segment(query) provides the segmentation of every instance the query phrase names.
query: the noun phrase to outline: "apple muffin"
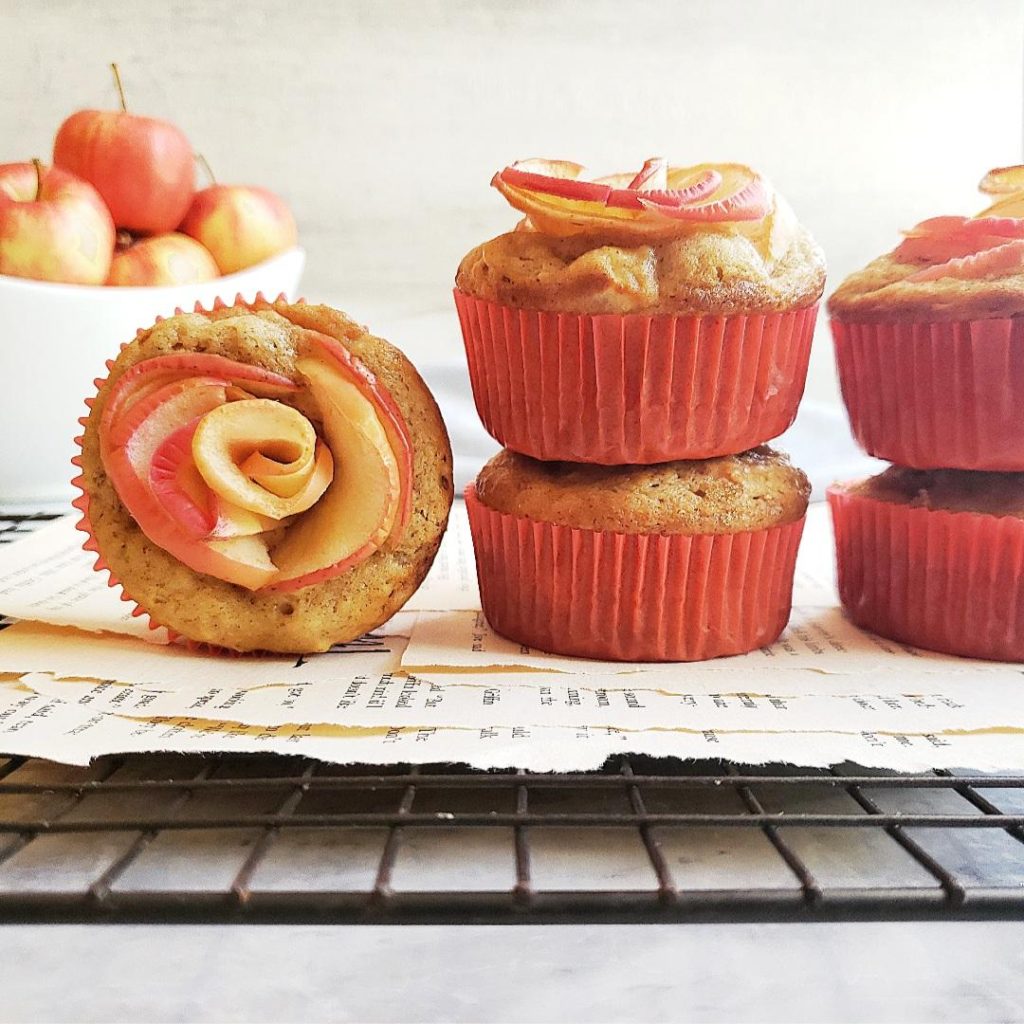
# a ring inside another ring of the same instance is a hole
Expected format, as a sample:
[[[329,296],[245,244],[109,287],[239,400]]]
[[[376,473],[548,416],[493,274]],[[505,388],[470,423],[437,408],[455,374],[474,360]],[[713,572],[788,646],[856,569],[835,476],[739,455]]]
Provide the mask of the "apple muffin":
[[[1024,473],[998,473],[945,469],[921,470],[892,466],[879,475],[854,483],[834,486],[828,493],[836,541],[839,591],[845,611],[855,623],[878,634],[922,648],[971,657],[1020,662],[1024,657]]]
[[[856,439],[869,454],[907,467],[1024,472],[1024,166],[995,169],[984,177],[979,187],[994,201],[975,216],[936,216],[903,231],[905,238],[891,251],[845,279],[828,302],[842,394]]]
[[[79,507],[89,546],[125,592],[155,622],[190,640],[239,651],[314,652],[355,638],[385,621],[411,597],[430,567],[445,528],[452,498],[451,450],[441,416],[425,384],[401,352],[327,306],[260,301],[178,315],[145,329],[113,359],[83,422]]]
[[[478,413],[491,434],[507,447],[539,459],[619,465],[714,457],[747,450],[781,434],[792,422],[803,391],[816,313],[826,274],[822,252],[783,199],[761,175],[740,163],[670,167],[663,159],[651,159],[638,173],[587,180],[582,166],[566,161],[531,160],[513,164],[497,174],[492,183],[525,218],[515,229],[473,248],[457,269],[455,293]]]
[[[519,642],[550,652],[594,658],[636,661],[689,661],[745,652],[775,641],[788,621],[796,556],[810,490],[806,476],[781,454],[764,446],[740,454],[703,461],[678,461],[658,465],[611,467],[537,461],[506,449],[488,463],[466,493],[484,612],[495,630]]]

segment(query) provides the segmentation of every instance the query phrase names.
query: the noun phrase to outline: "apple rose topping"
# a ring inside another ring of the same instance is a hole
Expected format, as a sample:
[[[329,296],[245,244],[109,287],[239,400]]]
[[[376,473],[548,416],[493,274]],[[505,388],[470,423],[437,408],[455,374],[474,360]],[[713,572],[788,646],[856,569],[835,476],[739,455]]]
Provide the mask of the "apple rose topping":
[[[925,264],[902,280],[911,283],[924,283],[946,279],[976,280],[1024,273],[1024,165],[994,169],[986,174],[978,187],[983,193],[997,197],[994,203],[973,217],[943,216],[930,218],[903,232],[905,239],[893,252],[895,259],[904,263]]]
[[[770,213],[774,202],[771,190],[762,177],[745,165],[728,163],[672,167],[662,157],[647,160],[639,172],[588,179],[582,166],[571,162],[536,159],[517,162],[496,174],[492,182],[513,207],[524,213],[533,227],[548,234],[563,236],[592,232],[609,234],[627,239],[646,240],[677,236],[703,226],[758,221]]]
[[[119,497],[148,538],[194,570],[249,589],[292,590],[336,576],[366,558],[405,528],[411,509],[412,450],[407,427],[392,398],[373,374],[341,344],[317,332],[305,331],[296,365],[298,381],[218,356],[199,354],[163,356],[141,361],[123,374],[114,385],[100,422],[100,458]]]

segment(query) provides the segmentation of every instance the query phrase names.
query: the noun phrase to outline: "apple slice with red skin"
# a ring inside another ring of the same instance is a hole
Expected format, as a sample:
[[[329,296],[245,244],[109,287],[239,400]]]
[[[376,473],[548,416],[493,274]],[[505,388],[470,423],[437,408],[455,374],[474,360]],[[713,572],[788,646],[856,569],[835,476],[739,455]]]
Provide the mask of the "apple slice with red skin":
[[[644,210],[643,198],[662,207],[680,207],[697,202],[712,194],[722,184],[722,174],[712,169],[707,169],[697,173],[688,184],[672,188],[648,188],[636,189],[631,185],[625,189],[614,189],[608,199],[608,205],[629,209]]]
[[[332,360],[338,367],[375,406],[397,463],[400,476],[401,501],[395,527],[397,537],[411,520],[413,493],[413,446],[403,414],[389,392],[363,362],[356,357],[340,342],[318,332],[306,331],[309,355]]]
[[[117,380],[107,401],[101,423],[101,432],[108,430],[110,426],[135,399],[139,388],[154,389],[161,377],[166,378],[159,386],[175,379],[204,376],[222,378],[230,384],[244,383],[247,391],[262,397],[283,397],[300,391],[299,385],[282,375],[216,355],[200,353],[183,353],[158,356],[134,364]]]
[[[664,158],[658,157],[646,160],[643,166],[627,187],[634,190],[649,189],[666,189],[668,185],[667,173],[668,169],[668,163]]]
[[[950,260],[965,257],[1001,246],[1010,240],[1024,238],[1024,219],[999,217],[972,218],[946,216],[927,219],[905,232],[906,238],[894,251],[893,255],[897,260],[908,262],[923,260],[934,263],[944,263]]]
[[[984,251],[959,258],[953,258],[942,264],[927,267],[905,278],[909,282],[921,283],[948,278],[974,280],[994,273],[1024,271],[1024,240],[1014,240]]]
[[[222,539],[259,534],[280,527],[281,521],[256,514],[227,502],[209,488],[196,467],[192,454],[192,441],[199,422],[198,418],[170,434],[157,449],[150,464],[149,477],[150,489],[170,517],[189,534],[199,540]]]
[[[234,538],[228,541],[199,541],[170,516],[149,487],[149,468],[156,452],[168,436],[201,416],[224,400],[224,385],[210,385],[181,388],[175,382],[167,386],[167,400],[153,408],[137,423],[134,431],[121,443],[113,445],[101,422],[101,455],[104,467],[119,497],[149,540],[191,569],[252,590],[261,588],[277,574],[269,559],[265,542],[257,538]],[[240,545],[236,541],[253,542]]]
[[[568,161],[554,161],[537,159],[515,162],[495,176],[510,185],[562,198],[604,202],[612,190],[609,185],[580,178],[585,169],[581,165]]]
[[[771,196],[763,179],[748,167],[737,164],[723,164],[708,168],[699,167],[692,170],[715,170],[721,177],[718,187],[699,202],[680,205],[670,204],[649,196],[638,196],[642,208],[658,213],[667,218],[686,221],[705,222],[756,220],[763,218],[771,209]]]
[[[155,432],[158,444],[173,429],[188,419],[182,420],[179,408],[189,411],[196,402],[194,417],[214,408],[225,400],[226,381],[211,377],[196,377],[167,381],[144,395],[130,406],[101,433],[102,442],[109,447],[125,446],[142,427],[145,422],[152,417],[147,429]],[[177,424],[169,425],[176,416]],[[154,415],[162,408],[160,415]]]
[[[149,466],[149,484],[152,492],[165,511],[185,532],[198,539],[204,539],[210,536],[216,525],[217,517],[212,508],[213,493],[200,475],[192,457],[192,440],[199,422],[198,417],[168,435],[155,451]]]
[[[403,519],[411,504],[412,452],[403,418],[386,390],[381,387],[372,373],[341,344],[315,332],[308,332],[306,353],[296,362],[322,414],[324,431],[335,460],[335,477],[320,501],[292,526],[272,553],[282,578],[267,587],[273,590],[294,590],[335,577],[366,559],[398,530],[404,529]]]

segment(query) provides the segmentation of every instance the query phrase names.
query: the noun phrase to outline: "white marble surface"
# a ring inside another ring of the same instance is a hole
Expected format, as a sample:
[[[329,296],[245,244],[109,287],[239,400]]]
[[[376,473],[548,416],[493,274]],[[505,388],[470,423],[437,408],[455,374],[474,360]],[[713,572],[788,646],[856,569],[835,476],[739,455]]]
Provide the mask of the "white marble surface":
[[[0,972],[0,1021],[167,1022],[327,1020],[373,1022],[767,1022],[1007,1022],[1024,1020],[1024,923],[898,923],[822,925],[470,926],[10,926],[0,930],[5,952]]]

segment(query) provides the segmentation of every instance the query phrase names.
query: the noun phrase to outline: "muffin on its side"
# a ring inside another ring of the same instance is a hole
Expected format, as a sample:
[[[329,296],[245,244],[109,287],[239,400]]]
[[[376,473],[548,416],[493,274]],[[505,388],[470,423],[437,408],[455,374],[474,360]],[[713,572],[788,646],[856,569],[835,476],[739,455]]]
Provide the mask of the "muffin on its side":
[[[825,277],[823,253],[764,177],[740,163],[671,167],[659,158],[647,161],[640,172],[587,180],[582,167],[567,161],[530,160],[514,164],[495,175],[493,184],[525,218],[515,229],[473,248],[458,268],[455,293],[477,409],[487,430],[505,446],[535,458],[615,465],[706,458],[746,450],[781,434],[792,422],[803,391],[816,312]]]
[[[833,486],[828,493],[834,524],[840,597],[849,616],[857,625],[901,642],[936,651],[971,657],[1020,662],[1024,655],[1024,474],[943,470],[922,471],[893,466],[876,476],[857,483]]]
[[[908,231],[900,245],[848,277],[828,301],[842,393],[856,439],[869,454],[909,467],[1024,471],[1024,166],[991,171],[982,181],[981,190],[997,198],[991,206],[973,217],[943,216],[927,219]]]
[[[784,457],[765,446],[735,456],[643,466],[611,467],[542,462],[505,450],[489,462],[466,492],[484,612],[495,630],[521,643],[550,652],[599,659],[645,661],[689,661],[745,652],[775,641],[789,619],[795,560],[809,494],[808,479]]]
[[[90,405],[81,444],[78,506],[89,549],[150,619],[191,640],[238,651],[314,652],[354,638],[384,622],[408,600],[428,571],[445,528],[452,497],[451,453],[446,432],[434,399],[413,367],[399,351],[327,306],[260,301],[178,315],[160,322],[123,347]]]

